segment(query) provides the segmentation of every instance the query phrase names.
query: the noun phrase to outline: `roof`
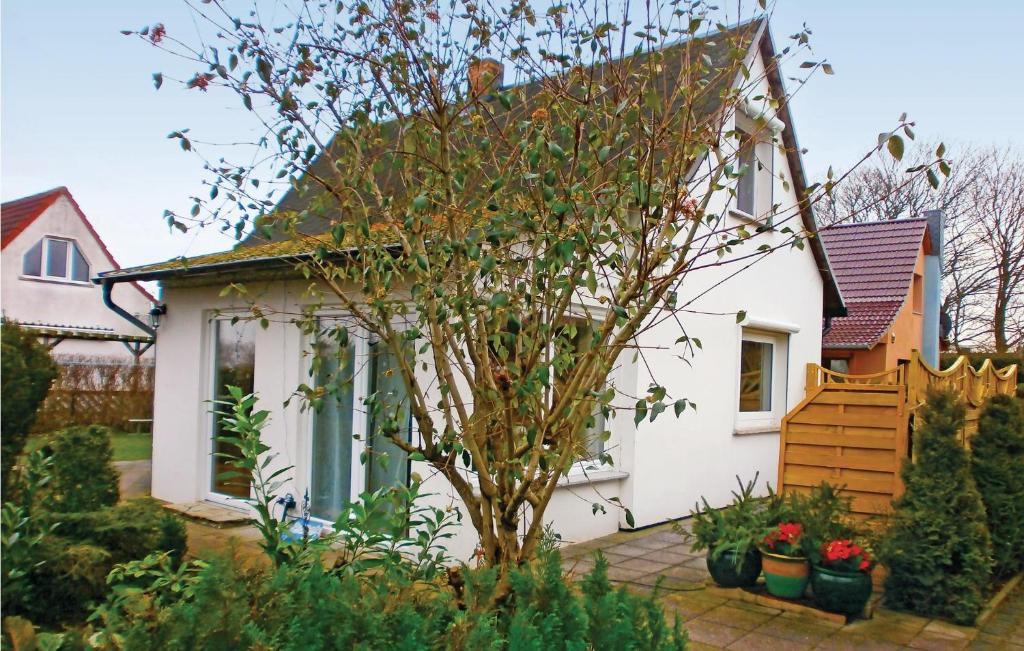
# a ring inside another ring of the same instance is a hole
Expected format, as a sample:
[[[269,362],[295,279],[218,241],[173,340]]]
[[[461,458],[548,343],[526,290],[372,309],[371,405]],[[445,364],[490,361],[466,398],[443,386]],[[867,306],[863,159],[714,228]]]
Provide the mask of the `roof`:
[[[1,248],[5,248],[26,228],[60,197],[65,195],[70,199],[70,194],[66,187],[61,186],[44,192],[3,203],[0,207],[0,239],[2,243]]]
[[[2,231],[2,248],[6,248],[13,241],[31,224],[61,197],[66,198],[70,203],[84,225],[96,242],[114,271],[122,269],[66,186],[61,186],[43,192],[3,203],[0,207],[0,231]],[[136,289],[152,302],[157,301],[146,289],[133,282]]]
[[[102,278],[151,280],[164,277],[205,272],[268,262],[273,249],[262,248],[268,244],[266,238],[252,234],[233,251],[213,255],[178,259],[102,275]],[[724,35],[737,36],[747,49],[747,64],[759,51],[767,62],[773,61],[776,54],[766,20],[758,19],[734,25],[726,30],[698,37],[710,41],[706,52],[712,59],[712,70],[724,67],[735,53]],[[304,186],[304,177],[284,195],[275,209],[274,213],[297,213],[300,218],[299,232],[314,236],[322,235],[338,217],[330,213],[330,201],[322,201],[323,193]],[[798,200],[803,226],[808,233],[814,233],[818,228],[804,190],[806,182],[800,147],[796,137],[788,104],[784,103],[777,108],[778,117],[787,125],[781,133]],[[824,285],[824,308],[827,315],[845,314],[842,297],[830,266],[828,256],[818,238],[810,237],[808,242]],[[704,99],[697,103],[698,119],[710,120],[720,113],[722,84],[708,84],[702,91]],[[663,69],[667,79],[676,79],[686,51],[683,47],[686,40],[662,48],[664,53],[678,47],[680,57],[665,56]],[[531,101],[540,91],[542,80],[535,80],[520,86],[524,100],[515,111],[532,111]],[[769,80],[779,97],[786,97],[779,66],[768,63],[767,67]],[[330,177],[325,171],[331,157],[323,154],[310,166],[313,176]],[[404,192],[393,180],[385,180],[380,184],[396,194]],[[259,249],[248,254],[242,253],[241,248]],[[296,255],[294,250],[281,255]],[[381,127],[387,131],[387,123]]]
[[[872,348],[890,328],[910,293],[914,271],[922,245],[929,252],[928,221],[924,218],[917,218],[832,226],[821,230],[819,235],[824,243],[848,310],[848,316],[833,318],[823,338],[823,348]]]

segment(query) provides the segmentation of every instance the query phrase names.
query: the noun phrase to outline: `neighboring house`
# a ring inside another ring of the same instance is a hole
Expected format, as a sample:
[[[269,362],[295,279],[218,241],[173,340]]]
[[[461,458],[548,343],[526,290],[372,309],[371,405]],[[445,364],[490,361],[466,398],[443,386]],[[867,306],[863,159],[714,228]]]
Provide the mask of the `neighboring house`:
[[[689,277],[685,290],[695,295],[711,287],[686,316],[687,335],[702,339],[703,348],[689,364],[670,354],[648,356],[646,365],[627,355],[608,379],[625,396],[643,395],[654,377],[671,395],[695,401],[698,409],[634,426],[633,399],[616,399],[617,413],[607,424],[612,436],[603,446],[615,461],[614,467],[587,474],[570,473],[554,496],[546,515],[565,540],[582,541],[627,527],[623,513],[614,507],[592,515],[590,505],[614,497],[631,510],[639,527],[687,515],[702,494],[719,507],[729,500],[738,475],[748,480],[760,473],[759,487],[776,479],[781,418],[804,396],[804,365],[820,359],[822,306],[828,314],[842,314],[842,302],[819,239],[811,238],[805,248],[785,247],[730,279],[731,270],[712,266]],[[288,490],[299,496],[309,489],[314,515],[329,520],[345,502],[366,489],[403,481],[414,471],[427,478],[424,489],[440,507],[458,502],[444,480],[415,461],[390,463],[384,474],[359,462],[373,426],[359,407],[365,387],[389,382],[386,367],[364,337],[356,345],[354,394],[345,405],[313,413],[289,398],[300,383],[309,382],[309,338],[287,321],[270,319],[266,326],[232,317],[246,312],[248,301],[221,292],[228,281],[243,280],[249,296],[281,313],[301,313],[307,282],[294,270],[294,262],[311,253],[308,242],[290,241],[241,246],[232,251],[102,274],[101,282],[160,280],[167,309],[159,334],[161,353],[157,364],[152,495],[171,502],[209,501],[236,506],[238,494],[215,477],[219,466],[211,458],[215,425],[209,403],[230,382],[255,391],[273,415],[262,439],[292,468]],[[740,188],[738,206],[727,211],[731,225],[754,223],[775,204],[804,206],[796,229],[815,230],[813,216],[803,199],[804,174],[790,114],[784,104],[770,120],[786,151],[765,142],[751,142],[764,166]],[[758,79],[775,51],[765,22],[754,22],[733,29],[749,30],[748,66]],[[678,326],[666,322],[644,333],[637,345],[651,349],[670,349],[680,334]],[[762,86],[750,90],[752,96],[783,96],[781,76],[772,68]],[[476,539],[468,525],[451,545],[453,553],[468,558]],[[768,230],[755,235],[750,247],[786,241],[784,233]],[[749,128],[749,115],[727,115],[725,130]],[[302,199],[290,193],[280,204],[301,210]],[[725,212],[728,199],[724,191],[712,211]],[[324,319],[339,318],[336,306],[323,312]],[[742,309],[747,317],[739,324],[734,317]]]
[[[132,361],[136,357],[130,350],[141,351],[150,335],[104,306],[101,288],[91,281],[94,276],[120,268],[66,187],[60,187],[42,193],[3,203],[0,209],[0,226],[2,232],[2,309],[4,317],[36,330],[52,348],[55,357],[73,355]],[[116,302],[144,322],[155,299],[136,283],[126,283],[113,296]],[[153,352],[145,352],[143,359],[152,359]]]
[[[936,368],[939,337],[939,264],[928,264],[937,258],[941,239],[941,213],[931,217],[840,225],[822,229],[820,233],[847,307],[847,316],[826,319],[822,345],[822,365],[833,371],[856,374],[879,373],[910,361],[912,350],[921,350],[923,359]]]

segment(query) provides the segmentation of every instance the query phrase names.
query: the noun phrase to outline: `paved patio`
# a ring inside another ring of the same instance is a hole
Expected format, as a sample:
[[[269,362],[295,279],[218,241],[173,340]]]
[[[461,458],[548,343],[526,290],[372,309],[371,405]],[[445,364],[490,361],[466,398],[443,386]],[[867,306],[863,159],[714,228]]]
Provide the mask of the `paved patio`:
[[[599,549],[610,562],[609,579],[635,591],[646,592],[653,590],[661,577],[658,594],[668,613],[678,615],[689,633],[693,649],[750,649],[793,650],[816,649],[838,650],[849,649],[887,650],[894,649],[999,649],[1024,651],[1024,588],[1018,588],[981,628],[965,627],[879,608],[871,620],[858,620],[843,624],[724,597],[719,591],[707,587],[708,576],[703,553],[695,554],[684,538],[666,525],[636,532],[621,532],[596,540],[566,547],[563,551],[565,569],[581,576],[594,567],[594,554]]]

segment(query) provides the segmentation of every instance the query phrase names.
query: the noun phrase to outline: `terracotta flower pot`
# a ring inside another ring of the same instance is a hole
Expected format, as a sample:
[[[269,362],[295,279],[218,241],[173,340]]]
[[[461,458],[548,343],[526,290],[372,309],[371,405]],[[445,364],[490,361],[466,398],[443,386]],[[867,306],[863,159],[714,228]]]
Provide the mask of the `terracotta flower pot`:
[[[775,596],[790,599],[796,599],[803,596],[810,578],[810,563],[806,558],[785,556],[768,552],[762,550],[762,564],[768,592]]]
[[[851,616],[862,613],[873,591],[871,575],[866,572],[842,572],[816,566],[812,571],[811,582],[815,604],[824,610]]]
[[[713,560],[709,551],[706,562],[710,574],[717,585],[727,588],[748,587],[755,584],[761,572],[762,565],[760,552],[754,548],[747,551],[742,560],[737,563],[737,553],[731,550],[723,552],[718,558]]]

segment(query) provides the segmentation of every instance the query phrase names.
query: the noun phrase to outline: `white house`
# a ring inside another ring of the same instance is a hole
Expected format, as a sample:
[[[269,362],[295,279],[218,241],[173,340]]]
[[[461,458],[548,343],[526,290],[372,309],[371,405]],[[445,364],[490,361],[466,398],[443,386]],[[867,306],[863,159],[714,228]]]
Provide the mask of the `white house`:
[[[721,268],[708,268],[688,277],[686,292],[695,297],[714,287],[692,306],[698,314],[687,315],[687,335],[702,339],[703,348],[688,366],[672,355],[649,355],[649,367],[625,359],[609,379],[623,395],[643,395],[653,376],[675,396],[684,396],[697,404],[699,409],[635,426],[631,400],[607,423],[612,436],[604,445],[615,461],[614,468],[566,477],[547,511],[547,517],[566,541],[583,541],[627,527],[623,512],[613,508],[592,515],[591,504],[615,496],[635,515],[635,526],[642,527],[685,516],[703,494],[715,506],[727,502],[737,475],[776,483],[780,420],[804,395],[804,364],[820,361],[822,313],[842,313],[842,301],[820,243],[812,237],[806,247],[780,249],[734,277]],[[266,441],[294,469],[291,487],[297,497],[310,490],[315,512],[324,516],[382,478],[369,477],[358,459],[367,437],[345,443],[343,449],[322,446],[317,428],[330,427],[354,434],[366,433],[366,418],[354,410],[330,415],[331,423],[291,402],[282,406],[300,383],[309,381],[308,341],[296,326],[272,320],[264,330],[252,322],[231,323],[231,315],[247,309],[249,302],[220,294],[229,278],[244,279],[251,298],[285,314],[301,311],[306,281],[287,274],[291,264],[280,259],[284,254],[297,255],[284,243],[239,248],[230,252],[101,274],[102,281],[160,280],[167,309],[161,329],[156,381],[153,496],[173,502],[211,501],[230,506],[238,501],[216,478],[211,455],[214,423],[207,403],[228,379],[253,388],[274,417],[265,431]],[[785,147],[758,142],[754,150],[766,170],[746,176],[737,206],[727,211],[732,222],[754,222],[774,204],[799,205],[805,181],[789,111],[784,105],[769,120]],[[747,62],[754,78],[764,75],[766,81],[750,95],[782,95],[780,74],[764,67],[775,51],[765,22],[744,24],[752,33]],[[643,334],[640,347],[670,347],[680,335],[678,325],[666,323]],[[425,488],[441,506],[459,503],[444,479],[428,479]],[[378,380],[373,364],[356,364],[355,393]],[[476,535],[464,526],[451,549],[465,558],[472,552]],[[430,477],[422,463],[413,461],[384,480],[403,481],[411,471]],[[753,244],[782,242],[786,235],[768,230]],[[800,228],[814,231],[813,215],[804,209]],[[752,116],[726,116],[744,130]],[[742,377],[749,382],[764,389],[741,393]],[[727,198],[723,192],[721,202],[710,210],[725,211]],[[742,309],[747,317],[739,324],[734,316]]]
[[[0,226],[2,230],[2,315],[41,333],[52,346],[55,358],[71,355],[133,361],[137,352],[152,360],[152,351],[141,353],[152,335],[105,306],[102,289],[91,281],[95,275],[121,269],[67,188],[59,188],[3,203],[0,209]],[[114,302],[145,325],[154,299],[145,289],[133,282],[124,284],[110,296]]]

